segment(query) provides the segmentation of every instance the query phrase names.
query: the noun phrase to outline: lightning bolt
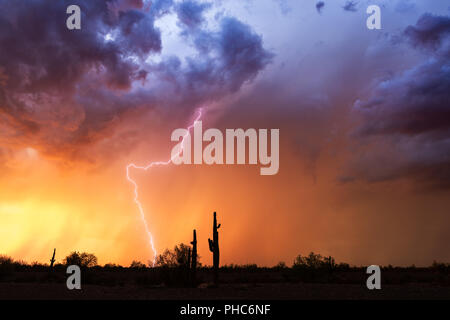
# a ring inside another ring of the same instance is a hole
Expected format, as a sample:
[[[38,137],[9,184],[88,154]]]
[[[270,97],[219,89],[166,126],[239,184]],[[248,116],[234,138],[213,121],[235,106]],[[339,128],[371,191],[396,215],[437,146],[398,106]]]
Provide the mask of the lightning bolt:
[[[197,115],[194,121],[187,129],[187,133],[182,137],[181,147],[178,153],[173,154],[169,160],[165,161],[152,162],[145,166],[138,166],[133,163],[128,164],[126,168],[126,172],[127,180],[133,185],[134,189],[134,201],[138,208],[140,215],[142,221],[146,232],[148,237],[149,243],[153,252],[153,267],[156,263],[157,251],[154,244],[153,236],[150,230],[145,214],[142,204],[139,200],[138,185],[130,176],[130,169],[136,169],[146,171],[153,167],[160,166],[166,166],[172,163],[174,158],[178,156],[183,152],[184,146],[184,140],[188,137],[190,129],[194,127],[195,122],[199,120],[202,116],[202,107],[197,110]]]

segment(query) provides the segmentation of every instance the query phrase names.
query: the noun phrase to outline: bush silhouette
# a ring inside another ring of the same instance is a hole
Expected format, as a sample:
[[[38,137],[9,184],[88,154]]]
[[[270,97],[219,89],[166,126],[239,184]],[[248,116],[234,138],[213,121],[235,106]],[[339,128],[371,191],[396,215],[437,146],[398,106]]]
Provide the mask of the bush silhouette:
[[[93,267],[98,265],[97,257],[93,254],[84,252],[80,253],[76,251],[74,251],[64,259],[64,264],[67,265],[77,265],[81,267]]]
[[[14,261],[11,257],[4,255],[0,255],[0,279],[11,275],[14,273]]]
[[[145,269],[146,267],[147,266],[143,263],[139,261],[133,260],[131,264],[130,263],[130,268],[137,269]]]
[[[0,266],[13,265],[14,262],[12,258],[8,256],[4,255],[0,255]]]
[[[431,267],[431,268],[440,272],[446,273],[450,272],[450,263],[445,263],[434,261]]]
[[[286,269],[288,268],[285,262],[284,261],[280,261],[274,268],[280,270]]]
[[[173,250],[166,249],[165,251],[156,258],[155,266],[160,267],[169,267],[171,268],[188,266],[189,256],[189,252],[190,246],[182,243],[175,246]],[[201,256],[197,256],[197,266],[201,265],[199,261],[200,257]]]
[[[336,266],[334,258],[330,257],[324,257],[319,254],[315,254],[312,251],[309,255],[304,257],[300,255],[297,256],[294,261],[293,268],[303,268],[314,269],[329,268],[333,268]]]
[[[123,267],[119,265],[114,263],[107,263],[104,265],[104,269],[119,269]]]
[[[190,246],[182,243],[176,246],[175,246],[173,250],[166,249],[163,253],[158,256],[156,260],[155,266],[160,268],[161,273],[161,277],[163,282],[166,286],[177,287],[187,287],[192,285],[189,260],[190,254]],[[201,266],[199,260],[200,258],[197,254],[197,266]]]

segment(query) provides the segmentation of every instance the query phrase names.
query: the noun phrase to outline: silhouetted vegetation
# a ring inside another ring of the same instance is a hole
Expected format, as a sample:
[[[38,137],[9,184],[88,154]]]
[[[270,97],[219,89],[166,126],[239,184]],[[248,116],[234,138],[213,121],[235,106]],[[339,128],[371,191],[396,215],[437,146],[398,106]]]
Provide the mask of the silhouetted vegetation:
[[[13,259],[9,257],[4,255],[0,255],[0,280],[3,280],[4,278],[9,276],[13,274],[14,270],[14,266]]]
[[[280,261],[274,268],[280,270],[282,270],[288,268],[288,267],[284,261]]]
[[[314,254],[314,252],[311,252],[308,256],[304,256],[298,255],[294,261],[293,266],[295,268],[319,269],[326,268],[332,269],[336,266],[334,258],[330,257],[324,257],[319,254]]]
[[[192,286],[196,286],[197,284],[196,272],[197,266],[198,255],[197,248],[197,240],[196,231],[194,228],[193,233],[193,241],[191,241],[192,249],[192,256],[189,257],[188,265],[190,269],[190,281],[192,284]]]
[[[197,254],[196,265],[196,282],[192,277],[192,267],[194,252],[188,245],[180,244],[170,250],[166,250],[157,258],[155,267],[149,266],[135,260],[127,268],[116,264],[108,263],[103,266],[98,266],[95,254],[73,252],[63,260],[63,264],[54,262],[52,272],[48,273],[51,265],[34,262],[28,264],[22,261],[15,261],[9,256],[0,256],[0,282],[20,283],[47,282],[65,283],[67,276],[65,272],[67,264],[77,264],[83,266],[83,284],[110,286],[169,287],[194,287],[201,283],[206,284],[213,283],[215,279],[215,270],[213,266],[202,266]],[[367,278],[365,267],[359,267],[351,266],[345,263],[337,263],[333,257],[312,253],[308,255],[300,255],[295,258],[292,267],[283,262],[271,267],[259,267],[255,264],[239,265],[225,265],[220,268],[222,285],[244,284],[256,286],[267,283],[287,283],[291,284],[302,283],[364,284]],[[413,266],[405,267],[382,266],[382,281],[384,285],[421,283],[426,284],[444,286],[450,286],[450,263],[434,262],[429,268],[422,268]]]
[[[93,254],[84,252],[80,253],[76,251],[74,251],[69,255],[65,258],[63,263],[66,265],[77,265],[81,267],[92,267],[97,266],[98,262],[97,261],[97,257]]]
[[[187,245],[182,243],[175,246],[173,250],[167,249],[161,254],[157,256],[155,266],[158,267],[170,267],[168,268],[184,267],[188,265],[189,249],[190,247]],[[200,264],[198,255],[195,263]]]
[[[52,258],[50,260],[50,267],[52,270],[55,261],[56,247],[53,252]]]
[[[194,263],[193,259],[195,259],[195,267],[201,266],[199,254],[191,255],[191,247],[182,243],[176,246],[175,246],[173,250],[166,250],[156,258],[155,268],[158,268],[164,284],[168,286],[178,286],[185,287],[195,285],[194,281],[192,278],[191,267]]]
[[[214,280],[214,285],[218,287],[219,279],[219,270],[220,258],[219,241],[218,230],[221,226],[221,224],[217,224],[217,219],[216,212],[214,212],[213,215],[213,240],[209,239],[208,238],[209,249],[213,254],[213,258]]]
[[[238,265],[234,264],[220,266],[219,234],[218,230],[221,226],[217,221],[217,215],[214,211],[213,220],[213,232],[212,239],[208,239],[209,248],[213,256],[212,266],[202,266],[198,252],[197,232],[193,229],[193,238],[189,245],[182,243],[178,244],[171,250],[167,249],[155,258],[155,266],[152,261],[147,265],[134,259],[127,268],[112,262],[99,267],[97,257],[91,253],[74,251],[64,258],[61,263],[57,263],[55,248],[48,265],[37,262],[28,263],[21,261],[14,261],[11,257],[0,255],[0,282],[7,283],[41,283],[60,284],[64,286],[67,278],[66,269],[68,265],[79,265],[82,269],[82,279],[83,285],[92,285],[108,287],[128,287],[161,289],[163,287],[185,288],[190,287],[211,287],[211,283],[218,288],[220,271],[220,284],[228,287],[237,286],[244,288],[277,285],[283,288],[304,287],[310,283],[329,284],[357,284],[359,288],[363,288],[367,278],[366,267],[355,267],[343,262],[337,263],[334,257],[317,254],[312,252],[307,255],[297,255],[291,267],[282,261],[273,267],[259,267],[255,264]],[[429,268],[418,268],[413,265],[408,267],[382,266],[382,285],[419,284],[436,285],[441,287],[450,286],[450,263],[434,262]]]
[[[440,272],[447,273],[449,273],[450,271],[450,263],[443,263],[435,261],[434,261],[432,265],[432,268]]]
[[[133,260],[131,264],[130,263],[130,268],[137,269],[145,269],[146,267],[147,266],[143,263],[142,262]]]

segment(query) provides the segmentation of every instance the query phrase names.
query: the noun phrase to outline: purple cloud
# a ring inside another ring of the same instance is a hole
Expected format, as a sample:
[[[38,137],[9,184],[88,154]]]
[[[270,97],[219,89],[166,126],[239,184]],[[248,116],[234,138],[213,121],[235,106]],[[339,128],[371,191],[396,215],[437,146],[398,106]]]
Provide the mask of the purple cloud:
[[[41,147],[43,153],[56,153],[69,148],[75,153],[78,146],[92,144],[112,133],[111,126],[121,119],[123,114],[138,107],[151,108],[163,108],[168,105],[186,110],[236,91],[246,82],[250,81],[270,62],[272,55],[263,48],[262,38],[253,32],[251,28],[234,18],[222,18],[219,30],[212,31],[202,27],[202,14],[209,6],[192,1],[185,1],[178,5],[168,0],[153,1],[149,10],[140,0],[74,1],[62,0],[57,2],[44,0],[27,3],[20,2],[11,7],[9,0],[0,0],[0,47],[9,49],[0,51],[0,116],[2,120],[2,130],[8,133],[4,138],[12,144]],[[164,57],[160,64],[147,61],[148,56],[160,54],[162,49],[161,33],[154,23],[161,17],[175,11],[179,23],[197,29],[191,35],[194,40],[192,47],[199,53],[183,61],[178,56]],[[81,30],[71,31],[65,27],[66,8],[70,3],[79,5],[83,13]],[[139,85],[147,81],[151,86]]]
[[[184,25],[189,28],[195,28],[202,24],[204,20],[203,12],[213,6],[209,3],[200,3],[196,1],[190,0],[185,0],[177,5],[175,10],[177,14],[178,20]]]
[[[387,80],[380,82],[373,93],[371,98],[366,101],[357,101],[354,106],[355,111],[362,116],[364,122],[359,128],[357,132],[358,137],[376,143],[379,137],[391,143],[387,146],[390,150],[373,148],[373,157],[366,156],[355,166],[360,168],[359,174],[366,179],[373,181],[402,178],[410,178],[424,180],[434,185],[443,186],[442,181],[450,181],[450,52],[449,48],[450,38],[450,18],[425,14],[418,21],[416,25],[407,27],[404,33],[408,41],[428,55],[429,59]],[[383,162],[379,161],[379,152],[384,152]],[[364,170],[372,166],[377,166],[378,170]],[[450,188],[450,183],[445,184]]]

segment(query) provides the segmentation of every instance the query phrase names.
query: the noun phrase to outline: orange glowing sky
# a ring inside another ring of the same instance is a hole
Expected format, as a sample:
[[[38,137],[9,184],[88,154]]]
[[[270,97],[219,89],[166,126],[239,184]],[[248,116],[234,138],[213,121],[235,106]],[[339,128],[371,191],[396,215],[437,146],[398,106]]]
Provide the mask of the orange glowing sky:
[[[274,176],[260,176],[258,166],[172,166],[157,168],[146,173],[135,171],[133,175],[140,187],[141,199],[159,252],[180,242],[189,243],[193,227],[197,229],[199,240],[199,253],[204,264],[211,263],[206,239],[211,236],[211,212],[217,210],[222,227],[220,232],[223,263],[257,263],[263,265],[273,265],[280,261],[291,263],[296,254],[314,251],[356,264],[380,263],[407,264],[427,264],[439,251],[439,240],[446,228],[445,222],[449,201],[445,194],[419,194],[406,182],[372,184],[360,183],[348,185],[338,185],[335,180],[339,165],[348,155],[344,154],[336,155],[331,148],[317,157],[313,177],[309,163],[287,145],[282,143],[280,173]],[[42,156],[33,148],[16,151],[7,174],[1,179],[0,234],[1,251],[23,260],[47,262],[52,248],[56,246],[59,260],[73,250],[94,252],[102,263],[112,262],[127,265],[133,260],[148,262],[152,259],[151,249],[136,207],[132,200],[132,188],[125,177],[125,164],[132,153],[103,167],[78,166],[65,168]],[[169,143],[163,152],[152,152],[144,143],[141,148],[147,156],[139,156],[141,151],[137,150],[136,159],[158,157],[165,160],[164,153],[169,154]]]
[[[10,13],[0,7],[0,48],[0,252],[19,260],[48,262],[55,247],[58,262],[73,250],[96,253],[100,264],[113,263],[128,265],[133,259],[148,263],[153,257],[125,169],[130,162],[140,165],[168,160],[174,143],[169,140],[172,130],[190,125],[196,108],[204,107],[203,128],[280,128],[280,170],[276,176],[260,176],[259,165],[210,166],[202,165],[157,167],[146,172],[131,170],[158,251],[191,241],[192,229],[197,229],[201,263],[212,264],[206,240],[211,237],[212,211],[217,211],[220,224],[221,263],[274,265],[281,261],[291,264],[296,256],[313,251],[352,264],[430,265],[433,260],[450,261],[449,135],[448,104],[448,34],[435,27],[448,22],[448,10],[442,2],[416,1],[414,9],[397,5],[400,1],[386,2],[383,31],[368,31],[363,23],[366,11],[346,12],[341,5],[327,1],[319,15],[315,6],[288,0],[289,10],[273,1],[215,3],[211,5],[174,5],[143,11],[144,1],[108,0],[108,4],[78,0],[91,17],[80,33],[71,33],[50,19],[34,24],[37,17],[60,13],[65,4],[33,3],[34,9],[20,4]],[[428,92],[437,78],[443,90]]]

